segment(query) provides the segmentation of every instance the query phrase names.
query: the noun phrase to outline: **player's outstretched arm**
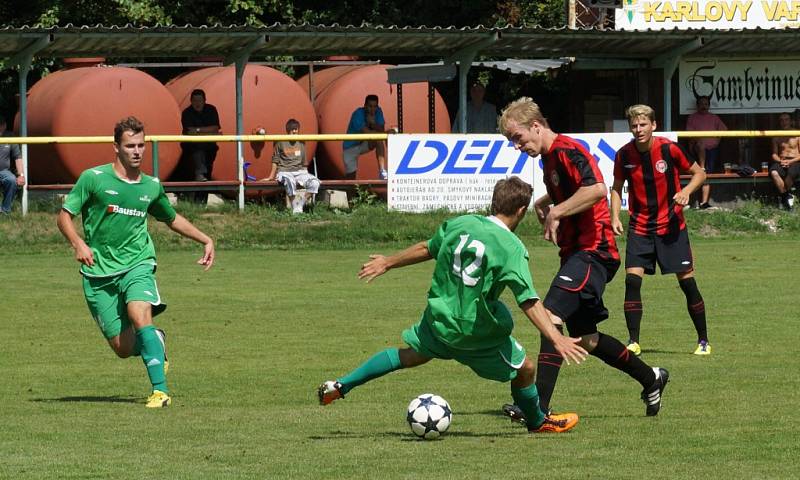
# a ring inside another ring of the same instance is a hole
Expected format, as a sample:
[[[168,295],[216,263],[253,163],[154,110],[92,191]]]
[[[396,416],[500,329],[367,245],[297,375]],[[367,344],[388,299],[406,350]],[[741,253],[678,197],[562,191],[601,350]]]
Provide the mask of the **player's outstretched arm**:
[[[204,270],[210,269],[213,264],[215,257],[215,249],[213,240],[201,231],[185,218],[177,213],[175,218],[172,222],[168,224],[169,228],[183,236],[193,240],[204,245],[204,252],[202,257],[197,263],[205,266]]]
[[[73,215],[69,212],[62,209],[59,213],[57,219],[57,225],[64,237],[68,240],[75,251],[75,257],[78,262],[90,266],[94,266],[93,253],[91,249],[79,235],[76,230],[72,221]]]
[[[571,360],[579,364],[587,357],[588,353],[584,348],[579,345],[581,339],[568,337],[561,334],[553,325],[547,312],[539,299],[530,299],[519,306],[528,318],[545,337],[552,342],[555,348],[569,365]]]
[[[428,249],[426,241],[422,241],[402,251],[390,256],[376,255],[370,255],[370,259],[367,263],[363,264],[358,274],[358,279],[364,279],[368,282],[381,275],[390,269],[401,267],[418,263],[431,259],[432,257]]]

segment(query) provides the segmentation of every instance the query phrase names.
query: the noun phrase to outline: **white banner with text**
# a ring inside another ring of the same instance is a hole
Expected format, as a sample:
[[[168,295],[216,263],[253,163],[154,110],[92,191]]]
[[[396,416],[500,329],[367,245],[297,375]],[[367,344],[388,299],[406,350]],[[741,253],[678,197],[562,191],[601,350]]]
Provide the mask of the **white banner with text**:
[[[692,59],[682,60],[679,65],[680,114],[690,114],[696,110],[696,97],[701,96],[709,96],[711,100],[710,112],[719,114],[730,113],[763,113],[791,111],[800,107],[800,60],[791,58],[775,59],[753,58],[729,59],[728,60],[706,59]]]
[[[388,190],[388,208],[408,212],[420,212],[444,208],[454,211],[477,211],[489,208],[494,186],[498,180],[512,176],[517,176],[534,186],[534,199],[546,194],[543,179],[542,163],[539,156],[533,158],[514,149],[513,145],[501,135],[493,134],[476,135],[434,134],[389,135],[388,165],[389,169]],[[613,182],[613,168],[616,151],[631,140],[631,134],[626,133],[567,134],[582,143],[596,159],[609,190]],[[673,132],[658,132],[660,136],[676,141],[678,136]],[[623,191],[623,208],[627,208],[627,187]]]

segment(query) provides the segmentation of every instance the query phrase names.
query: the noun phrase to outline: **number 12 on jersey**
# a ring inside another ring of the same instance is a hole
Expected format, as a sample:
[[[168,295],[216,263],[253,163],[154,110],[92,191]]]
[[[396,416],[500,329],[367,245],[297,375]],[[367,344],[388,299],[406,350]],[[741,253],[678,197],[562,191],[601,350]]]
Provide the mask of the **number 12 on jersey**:
[[[475,277],[471,276],[479,269],[482,264],[483,258],[485,251],[485,244],[475,239],[469,241],[469,234],[460,235],[460,241],[454,252],[453,269],[453,273],[461,278],[462,282],[467,286],[471,287],[476,285],[480,279],[480,276]],[[470,250],[474,249],[475,253],[475,258],[470,264],[464,267],[461,258],[461,254],[464,249]]]

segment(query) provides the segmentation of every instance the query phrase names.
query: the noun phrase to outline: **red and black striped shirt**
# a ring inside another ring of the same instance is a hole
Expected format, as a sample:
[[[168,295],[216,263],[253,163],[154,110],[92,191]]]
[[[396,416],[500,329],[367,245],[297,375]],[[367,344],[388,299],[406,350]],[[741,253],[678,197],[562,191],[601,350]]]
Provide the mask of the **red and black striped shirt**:
[[[628,185],[628,197],[630,216],[630,228],[636,233],[642,235],[664,235],[678,232],[686,227],[681,206],[674,201],[673,197],[680,189],[680,173],[689,171],[692,163],[679,145],[666,138],[655,136],[649,151],[642,153],[638,151],[633,140],[621,148],[616,155],[614,171],[615,180],[626,180]]]
[[[546,154],[542,154],[544,181],[549,196],[554,204],[559,204],[572,196],[579,188],[605,182],[596,160],[578,141],[567,136],[559,134]],[[619,260],[619,255],[611,226],[609,209],[606,198],[602,198],[590,208],[582,212],[562,218],[559,225],[557,240],[562,261],[577,251],[592,251],[601,258]]]

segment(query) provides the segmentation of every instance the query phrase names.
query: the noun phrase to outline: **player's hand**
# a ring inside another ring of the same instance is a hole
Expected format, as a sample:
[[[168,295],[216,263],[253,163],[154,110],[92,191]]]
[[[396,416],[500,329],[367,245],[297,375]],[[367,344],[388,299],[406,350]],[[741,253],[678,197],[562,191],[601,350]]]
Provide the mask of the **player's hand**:
[[[90,267],[94,265],[93,251],[83,242],[75,248],[75,257],[78,262],[85,265]]]
[[[540,224],[544,225],[545,221],[550,209],[549,205],[542,205],[538,203],[534,203],[534,210],[536,214],[537,219]]]
[[[209,270],[212,266],[214,262],[215,256],[215,249],[213,241],[210,241],[204,245],[204,253],[201,259],[198,260],[197,263],[204,266],[204,271]]]
[[[358,274],[358,279],[365,279],[367,283],[368,283],[375,278],[385,273],[388,269],[388,263],[384,255],[370,255],[370,259],[367,263],[363,264]]]
[[[680,191],[676,193],[673,197],[673,200],[678,204],[682,206],[686,206],[689,203],[690,197],[684,190],[680,190]]]
[[[575,338],[559,335],[553,343],[554,347],[563,358],[566,363],[570,365],[570,360],[579,365],[588,356],[588,352],[579,344],[581,340],[580,338]]]
[[[555,217],[552,212],[553,212],[551,208],[545,219],[544,224],[544,239],[551,242],[557,246],[558,228],[561,221]]]
[[[612,230],[615,235],[619,236],[623,234],[624,232],[624,228],[622,222],[618,219],[620,218],[613,218],[612,221]]]

